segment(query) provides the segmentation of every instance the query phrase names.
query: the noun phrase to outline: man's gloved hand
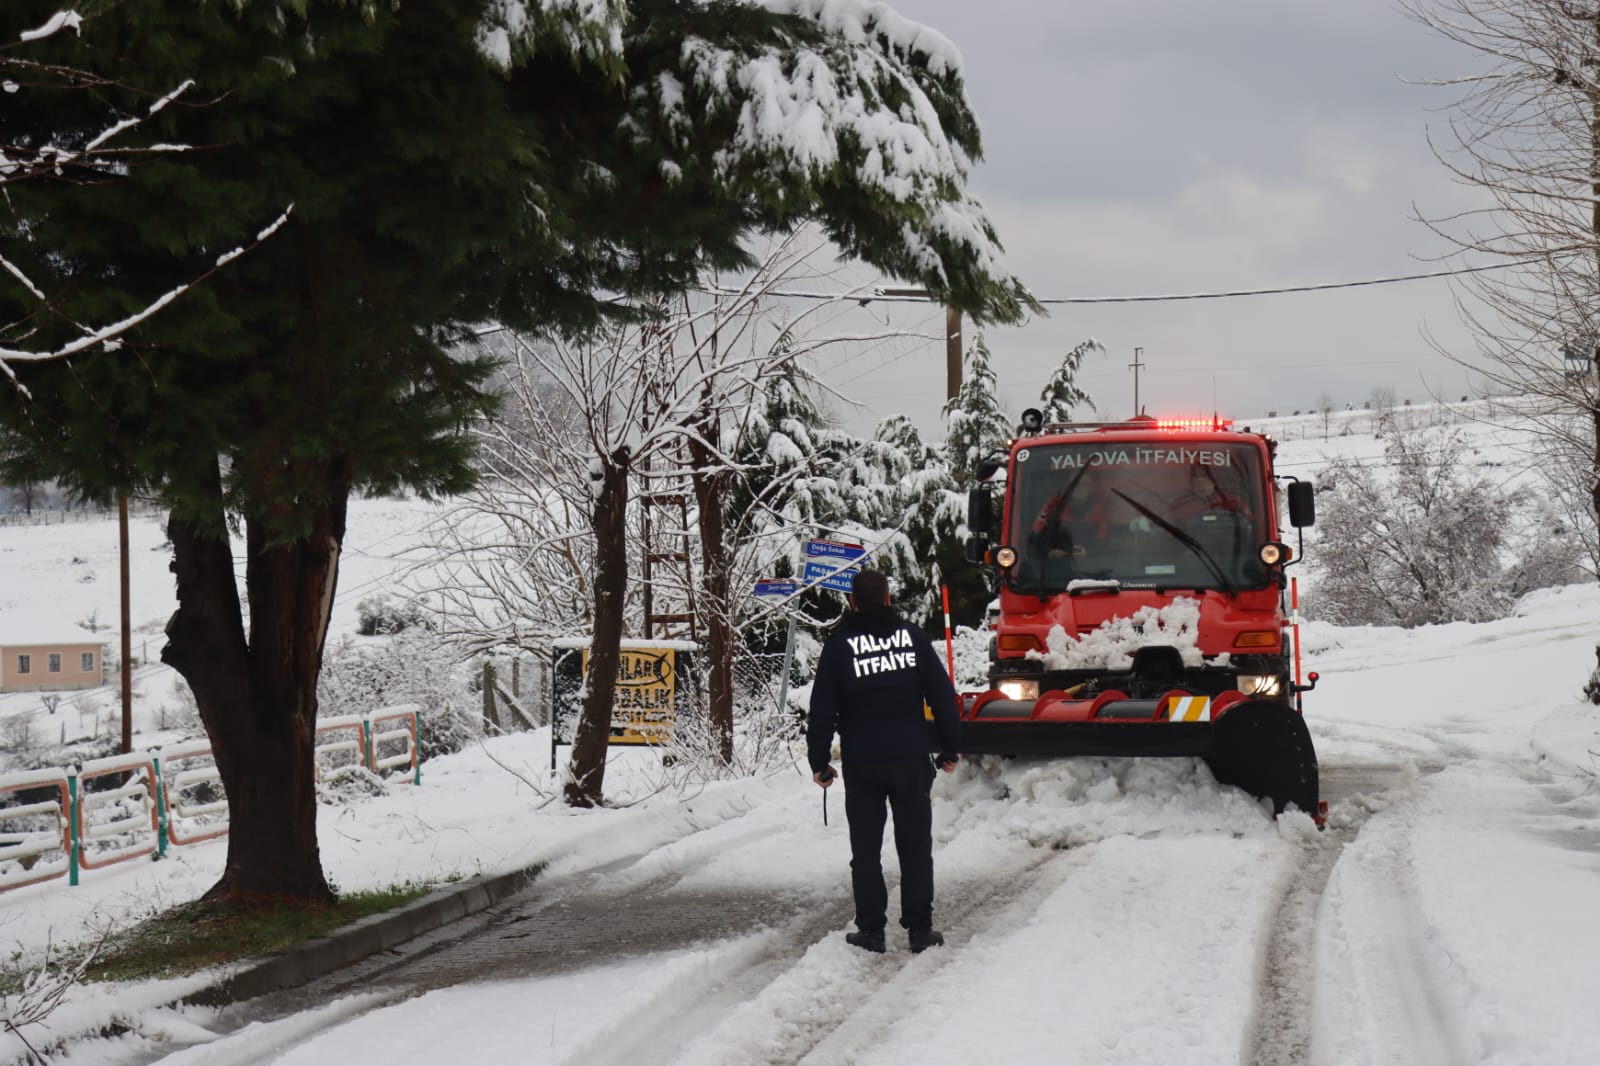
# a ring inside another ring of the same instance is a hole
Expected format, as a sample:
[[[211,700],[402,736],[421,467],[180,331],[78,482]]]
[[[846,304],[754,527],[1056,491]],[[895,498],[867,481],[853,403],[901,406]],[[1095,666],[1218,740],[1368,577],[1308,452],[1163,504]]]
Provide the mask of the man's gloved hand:
[[[955,770],[960,758],[959,754],[941,752],[935,758],[935,762],[939,769],[947,773],[951,773]]]
[[[836,772],[832,766],[828,765],[821,770],[814,772],[813,777],[814,782],[824,788],[829,787],[833,782],[836,776]]]

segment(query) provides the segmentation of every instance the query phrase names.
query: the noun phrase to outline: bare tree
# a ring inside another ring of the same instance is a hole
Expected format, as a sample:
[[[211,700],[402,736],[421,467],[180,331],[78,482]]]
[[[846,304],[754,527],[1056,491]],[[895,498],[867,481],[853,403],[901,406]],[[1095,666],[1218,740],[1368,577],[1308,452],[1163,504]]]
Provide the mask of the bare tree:
[[[29,517],[33,514],[35,507],[43,503],[47,496],[47,490],[42,486],[33,482],[25,482],[9,490],[9,499],[13,507],[22,509]]]
[[[1331,427],[1331,415],[1334,405],[1332,396],[1325,389],[1317,395],[1315,409],[1322,417],[1324,432],[1324,441],[1329,438]]]
[[[1574,466],[1580,474],[1553,479],[1554,491],[1578,492],[1564,509],[1585,511],[1582,541],[1593,544],[1600,517],[1600,223],[1600,4],[1590,0],[1401,0],[1410,17],[1475,54],[1484,64],[1477,72],[1448,83],[1460,89],[1454,117],[1434,151],[1460,182],[1488,194],[1483,209],[1427,221],[1460,251],[1501,261],[1507,268],[1466,275],[1459,284],[1457,302],[1479,345],[1477,369],[1490,384],[1524,395],[1551,465]]]
[[[458,520],[450,521],[452,567],[429,589],[447,603],[453,629],[482,648],[509,640],[525,647],[555,635],[591,635],[587,682],[565,790],[568,802],[585,806],[600,803],[620,639],[632,606],[628,561],[639,545],[629,505],[636,492],[664,493],[682,488],[693,500],[697,615],[705,620],[709,729],[714,758],[727,766],[733,759],[733,665],[742,592],[758,554],[745,539],[755,524],[728,511],[729,492],[739,472],[738,444],[766,383],[794,362],[830,346],[881,341],[892,333],[813,335],[812,320],[831,317],[860,297],[849,293],[793,308],[775,306],[772,291],[804,274],[817,250],[804,234],[775,241],[759,267],[744,281],[645,309],[642,319],[580,340],[516,338],[517,356],[507,375],[506,411],[482,430],[487,477]]]
[[[1307,610],[1315,616],[1342,624],[1424,625],[1455,621],[1483,621],[1504,616],[1523,593],[1580,579],[1574,543],[1542,512],[1541,501],[1524,488],[1507,489],[1473,467],[1460,431],[1425,431],[1401,427],[1385,442],[1387,473],[1357,460],[1336,459],[1323,474],[1317,578]]]

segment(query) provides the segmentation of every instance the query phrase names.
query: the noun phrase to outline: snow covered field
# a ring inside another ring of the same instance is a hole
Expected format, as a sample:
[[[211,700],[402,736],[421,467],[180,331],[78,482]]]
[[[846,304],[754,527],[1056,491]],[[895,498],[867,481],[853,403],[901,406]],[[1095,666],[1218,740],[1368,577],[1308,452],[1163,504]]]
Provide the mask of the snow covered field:
[[[1094,759],[968,763],[935,784],[937,914],[949,944],[915,957],[892,935],[887,957],[848,948],[848,844],[837,794],[828,826],[802,763],[763,779],[718,782],[691,795],[661,794],[626,808],[574,813],[546,800],[548,736],[517,734],[424,765],[422,785],[323,813],[322,850],[331,879],[346,889],[550,864],[515,917],[547,933],[512,942],[524,972],[476,970],[481,980],[435,987],[381,980],[333,994],[313,1012],[248,1022],[208,1008],[160,1009],[183,985],[83,989],[59,1014],[63,1028],[119,1020],[131,1033],[78,1043],[60,1061],[214,1063],[392,1063],[454,1057],[478,1063],[888,1063],[1277,1064],[1591,1064],[1600,1060],[1600,924],[1592,915],[1600,890],[1600,713],[1577,698],[1600,638],[1600,589],[1578,585],[1529,595],[1509,619],[1410,630],[1306,624],[1306,665],[1323,679],[1304,702],[1323,768],[1328,828],[1292,813],[1278,820],[1189,761]],[[22,956],[199,893],[218,875],[222,844],[87,874],[79,889],[47,884],[0,895],[0,953]],[[115,524],[59,527],[73,542],[0,527],[0,609],[48,606],[76,616],[94,593],[102,619],[115,618]],[[354,589],[378,590],[428,511],[416,504],[372,502],[355,506],[334,633],[353,629]],[[750,900],[756,921],[734,906],[712,931],[660,929],[662,947],[618,949],[619,930],[637,936],[663,901]],[[1284,424],[1284,471],[1307,476],[1331,454],[1381,456],[1369,428],[1321,440],[1321,419]],[[135,625],[159,627],[171,597],[158,526],[136,524]],[[1511,424],[1468,427],[1483,462],[1519,477],[1518,430]],[[617,752],[607,785],[645,793],[652,776],[649,753]],[[561,924],[610,940],[605,950],[550,963]],[[613,922],[592,927],[540,911],[577,902],[580,894],[612,905]],[[93,582],[46,583],[63,565],[95,572]],[[0,1039],[0,1060],[21,1052],[10,1036]]]

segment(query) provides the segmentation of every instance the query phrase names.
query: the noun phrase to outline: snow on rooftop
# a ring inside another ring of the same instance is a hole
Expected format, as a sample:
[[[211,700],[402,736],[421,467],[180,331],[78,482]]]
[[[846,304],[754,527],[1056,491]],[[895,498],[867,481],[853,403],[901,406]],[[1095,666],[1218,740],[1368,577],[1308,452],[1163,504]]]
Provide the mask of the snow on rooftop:
[[[115,627],[103,627],[96,633],[69,620],[59,613],[36,610],[10,608],[0,610],[0,647],[15,647],[60,644],[105,643],[118,638]]]

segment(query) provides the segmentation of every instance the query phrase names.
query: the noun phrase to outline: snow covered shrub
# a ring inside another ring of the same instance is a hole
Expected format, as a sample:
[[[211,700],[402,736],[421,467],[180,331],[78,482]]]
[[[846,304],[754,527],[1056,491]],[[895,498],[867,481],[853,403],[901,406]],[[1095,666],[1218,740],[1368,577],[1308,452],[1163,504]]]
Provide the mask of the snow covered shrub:
[[[192,735],[204,732],[199,718],[197,703],[187,683],[180,677],[175,677],[171,689],[171,701],[164,700],[155,706],[154,713],[157,728],[161,730],[173,730]]]
[[[389,706],[411,703],[420,705],[419,748],[423,759],[459,750],[479,733],[478,704],[467,688],[467,670],[456,652],[427,630],[413,628],[376,643],[347,637],[327,649],[318,687],[320,713],[325,716],[365,713]]]
[[[1534,589],[1574,581],[1579,550],[1572,539],[1563,537],[1525,489],[1502,489],[1497,482],[1468,469],[1465,443],[1457,431],[1435,434],[1391,427],[1386,443],[1387,471],[1354,460],[1338,459],[1325,470],[1319,488],[1318,542],[1312,561],[1317,579],[1305,604],[1308,615],[1337,623],[1412,626],[1458,621],[1483,621],[1507,615],[1518,597]]]
[[[0,721],[0,750],[12,755],[19,755],[31,752],[37,739],[34,720],[36,716],[34,712],[23,712],[9,716]]]
[[[385,780],[360,766],[342,768],[336,773],[324,775],[316,784],[317,801],[325,806],[348,807],[359,801],[387,794],[390,788]]]
[[[358,633],[363,636],[388,635],[419,627],[430,628],[423,608],[414,601],[393,602],[388,595],[380,594],[358,601]]]

